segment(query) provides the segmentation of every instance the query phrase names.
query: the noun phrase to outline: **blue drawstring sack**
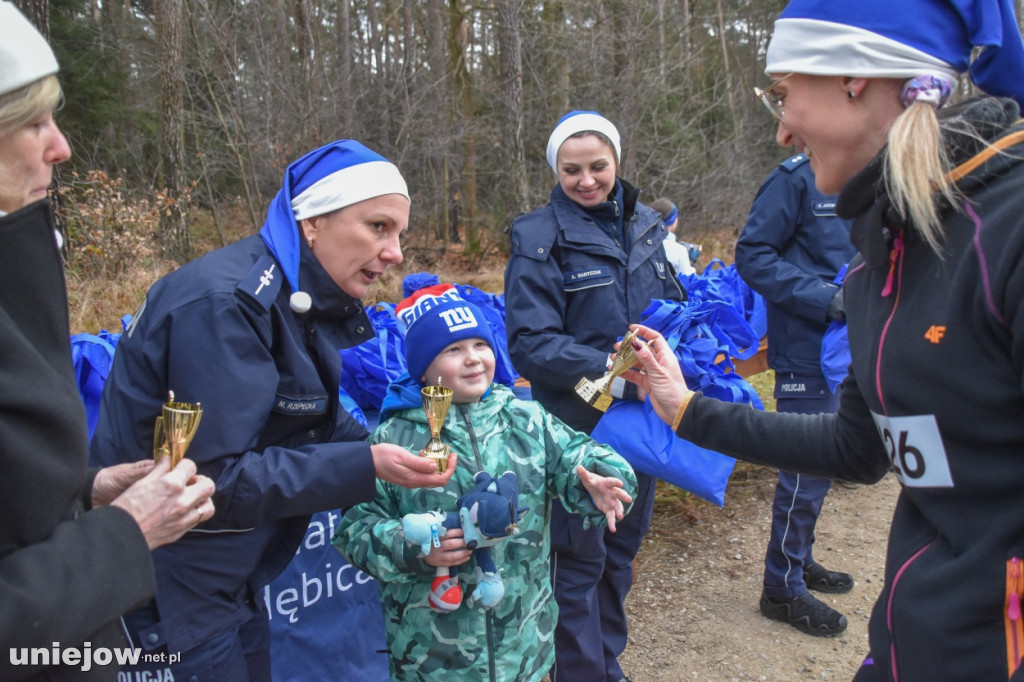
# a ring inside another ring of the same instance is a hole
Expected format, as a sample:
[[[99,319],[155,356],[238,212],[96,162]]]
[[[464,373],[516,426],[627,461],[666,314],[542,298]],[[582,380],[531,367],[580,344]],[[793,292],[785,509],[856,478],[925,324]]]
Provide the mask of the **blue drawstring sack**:
[[[830,391],[834,393],[845,378],[851,361],[850,349],[846,322],[833,320],[827,329],[822,339],[820,362],[822,371]],[[834,280],[835,284],[842,286],[848,266],[844,265]]]
[[[478,306],[482,311],[491,327],[496,345],[494,352],[496,361],[494,381],[512,387],[519,376],[512,363],[508,349],[505,319],[505,312],[504,295],[488,293],[470,285],[456,285],[457,289],[462,298]]]
[[[341,386],[363,410],[379,411],[390,382],[402,376],[407,370],[405,355],[405,329],[396,316],[394,303],[381,303],[365,308],[375,332],[375,337],[355,347],[341,350],[342,364]],[[511,387],[519,376],[514,368],[508,351],[505,321],[504,296],[488,293],[470,285],[455,284],[460,296],[478,306],[482,311],[493,332],[496,346],[494,350],[496,363],[494,381]],[[436,278],[428,273],[415,273],[415,280],[409,285],[419,287],[437,283]]]
[[[97,424],[103,387],[109,375],[117,343],[121,333],[112,333],[102,328],[96,335],[85,333],[70,336],[72,360],[79,392],[85,408],[88,427],[88,435],[91,442]],[[126,326],[131,321],[131,315],[125,315],[122,319],[122,327]]]
[[[763,404],[756,392],[735,370],[732,358],[736,351],[746,352],[746,344],[753,342],[756,353],[757,337],[733,305],[719,297],[712,296],[704,301],[694,297],[684,302],[654,300],[641,316],[642,324],[660,332],[675,351],[688,387],[724,401],[750,404],[757,409],[763,409]],[[592,438],[611,446],[637,469],[686,490],[720,506],[724,506],[724,493],[736,459],[718,452],[699,447],[676,436],[670,426],[658,417],[649,403],[618,401],[606,412],[593,431]]]
[[[678,277],[687,291],[691,301],[701,301],[716,300],[724,303],[731,307],[735,315],[743,319],[751,329],[751,334],[759,340],[767,334],[767,308],[763,297],[748,286],[740,276],[735,264],[725,265],[721,259],[712,259],[702,272]],[[751,354],[756,353],[758,343],[753,343],[754,350]],[[735,342],[741,342],[736,337]],[[736,356],[740,359],[747,358]]]
[[[847,327],[847,323],[833,320],[830,324],[822,338],[821,355],[821,368],[830,392],[835,393],[838,387],[846,377],[851,359]]]
[[[341,387],[363,409],[379,411],[389,383],[406,373],[404,331],[394,312],[395,303],[380,303],[366,308],[366,312],[375,331],[375,337],[355,347],[340,350],[342,365]]]
[[[763,403],[755,390],[736,372],[733,357],[744,359],[757,351],[757,338],[749,325],[736,315],[735,308],[720,299],[697,301],[691,300],[683,302],[655,299],[641,315],[641,323],[662,333],[678,358],[683,375],[689,388],[724,401],[746,403],[763,410]],[[753,342],[753,348],[741,346]],[[740,340],[736,341],[730,334],[738,336]]]
[[[676,436],[668,425],[656,414],[649,400],[642,403],[635,401],[618,401],[611,406],[592,432],[592,438],[613,448],[636,469],[658,478],[720,506],[724,506],[724,496],[728,481],[735,464],[735,459],[714,451],[702,448]]]

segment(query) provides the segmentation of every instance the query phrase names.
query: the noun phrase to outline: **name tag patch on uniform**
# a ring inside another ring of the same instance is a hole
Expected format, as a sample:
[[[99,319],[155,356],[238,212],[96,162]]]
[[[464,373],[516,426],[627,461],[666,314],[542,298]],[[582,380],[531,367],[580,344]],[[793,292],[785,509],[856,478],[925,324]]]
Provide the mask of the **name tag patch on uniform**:
[[[812,203],[812,211],[815,216],[832,216],[836,215],[836,201],[833,197],[832,199],[820,200],[814,200]]]
[[[893,470],[902,484],[908,487],[929,488],[948,488],[954,486],[944,445],[934,415],[889,417],[872,412],[872,416],[883,441]]]
[[[300,398],[285,396],[279,394],[275,396],[274,411],[280,413],[291,415],[310,414],[322,414],[326,411],[327,405],[327,397]]]
[[[603,286],[611,283],[613,278],[610,269],[605,266],[597,266],[562,272],[566,291],[574,291],[597,286]]]

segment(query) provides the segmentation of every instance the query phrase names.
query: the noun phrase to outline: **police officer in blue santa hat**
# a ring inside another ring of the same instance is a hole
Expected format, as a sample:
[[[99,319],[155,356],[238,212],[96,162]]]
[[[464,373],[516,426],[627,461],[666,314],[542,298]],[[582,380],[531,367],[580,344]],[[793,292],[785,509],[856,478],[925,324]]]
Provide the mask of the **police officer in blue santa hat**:
[[[307,154],[290,165],[260,233],[205,255],[164,277],[153,286],[120,339],[90,453],[97,463],[110,463],[127,454],[138,455],[152,450],[153,422],[171,390],[176,400],[203,404],[204,416],[187,455],[218,484],[217,515],[175,544],[156,553],[157,598],[125,619],[130,642],[154,661],[129,668],[181,679],[269,680],[269,624],[257,595],[288,564],[305,534],[310,514],[372,499],[375,476],[406,487],[443,486],[455,468],[453,459],[442,475],[432,463],[391,444],[367,445],[365,429],[339,405],[340,349],[360,344],[374,334],[361,300],[387,269],[402,262],[400,239],[408,224],[410,201],[406,183],[393,163],[354,140],[339,140]]]

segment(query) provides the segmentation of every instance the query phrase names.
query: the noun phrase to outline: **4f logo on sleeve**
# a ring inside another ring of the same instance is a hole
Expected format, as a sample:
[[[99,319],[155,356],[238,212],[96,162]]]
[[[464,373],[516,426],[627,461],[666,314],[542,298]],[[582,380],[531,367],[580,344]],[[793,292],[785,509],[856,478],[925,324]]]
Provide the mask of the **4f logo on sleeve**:
[[[934,344],[939,344],[946,332],[946,326],[942,325],[931,325],[924,335],[924,338]]]

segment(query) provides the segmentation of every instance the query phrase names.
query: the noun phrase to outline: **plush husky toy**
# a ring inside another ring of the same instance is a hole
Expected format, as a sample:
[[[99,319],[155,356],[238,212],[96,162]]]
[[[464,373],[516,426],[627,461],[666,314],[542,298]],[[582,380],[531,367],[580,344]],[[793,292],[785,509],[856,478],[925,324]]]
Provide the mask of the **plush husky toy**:
[[[528,507],[518,508],[518,482],[514,472],[507,472],[495,479],[487,472],[478,472],[474,478],[475,484],[472,490],[457,500],[458,514],[450,514],[440,511],[404,515],[402,525],[407,542],[420,546],[423,555],[428,555],[432,543],[436,547],[449,528],[462,528],[467,547],[472,550],[477,563],[476,573],[477,585],[468,602],[470,606],[478,601],[486,609],[492,608],[499,603],[504,594],[504,586],[489,549],[506,538],[520,532],[517,523],[528,512]],[[436,576],[432,582],[429,603],[436,612],[447,613],[455,610],[462,604],[462,590],[457,578],[458,567],[438,567]]]

